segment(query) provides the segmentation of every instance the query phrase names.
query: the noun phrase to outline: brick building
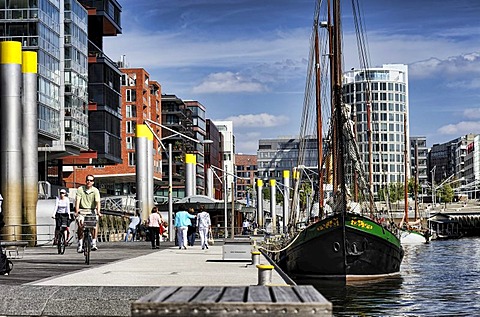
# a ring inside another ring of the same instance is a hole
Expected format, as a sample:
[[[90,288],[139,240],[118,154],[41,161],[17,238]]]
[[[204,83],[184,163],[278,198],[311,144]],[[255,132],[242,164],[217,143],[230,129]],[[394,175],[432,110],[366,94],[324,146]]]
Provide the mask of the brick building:
[[[156,81],[152,81],[148,72],[142,68],[121,68],[121,88],[122,102],[121,113],[122,117],[121,128],[121,154],[122,162],[114,165],[105,165],[95,164],[89,159],[85,159],[77,158],[77,166],[73,166],[73,171],[64,177],[67,184],[83,183],[87,174],[93,174],[96,178],[96,185],[104,195],[134,195],[136,191],[136,163],[135,144],[136,140],[135,135],[137,124],[143,124],[145,119],[149,119],[156,122],[161,122],[161,85]],[[160,146],[156,138],[154,138],[154,159],[154,182],[159,183],[162,178],[162,170]],[[161,138],[161,127],[152,126],[154,133]]]

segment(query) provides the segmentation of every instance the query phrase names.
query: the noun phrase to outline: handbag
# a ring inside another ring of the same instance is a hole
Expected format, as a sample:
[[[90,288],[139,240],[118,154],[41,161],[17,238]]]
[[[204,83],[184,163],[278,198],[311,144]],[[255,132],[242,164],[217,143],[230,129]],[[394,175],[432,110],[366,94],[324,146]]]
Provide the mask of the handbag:
[[[208,233],[207,242],[209,245],[213,245],[214,243],[213,235],[212,234],[211,229]]]

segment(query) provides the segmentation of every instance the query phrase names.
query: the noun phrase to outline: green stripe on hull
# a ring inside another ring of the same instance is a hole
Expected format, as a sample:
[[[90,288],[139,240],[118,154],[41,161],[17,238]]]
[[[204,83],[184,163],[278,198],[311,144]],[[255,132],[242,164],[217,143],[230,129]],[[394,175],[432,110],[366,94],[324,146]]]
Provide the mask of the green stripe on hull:
[[[346,226],[353,230],[358,230],[376,236],[389,242],[400,248],[401,248],[400,240],[394,234],[377,223],[365,217],[354,214],[346,214]],[[341,215],[336,215],[323,220],[318,223],[308,227],[304,231],[300,233],[300,237],[293,243],[293,246],[303,243],[311,239],[317,238],[319,234],[323,235],[341,226]]]
[[[360,216],[350,214],[346,214],[346,226],[350,228],[355,230],[359,230],[367,233],[372,234],[389,242],[395,245],[400,248],[401,246],[400,239],[391,232],[383,227],[379,224],[367,218]]]

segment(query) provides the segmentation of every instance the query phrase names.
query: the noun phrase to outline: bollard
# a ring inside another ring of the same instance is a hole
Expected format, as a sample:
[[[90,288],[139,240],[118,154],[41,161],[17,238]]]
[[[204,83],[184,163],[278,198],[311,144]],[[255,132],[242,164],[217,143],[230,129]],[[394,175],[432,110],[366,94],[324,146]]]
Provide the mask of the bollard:
[[[267,285],[271,284],[272,276],[272,271],[274,267],[273,265],[261,264],[256,265],[256,266],[258,270],[258,285]]]
[[[260,254],[262,254],[258,251],[253,251],[251,252],[252,258],[252,265],[256,265],[260,264]]]

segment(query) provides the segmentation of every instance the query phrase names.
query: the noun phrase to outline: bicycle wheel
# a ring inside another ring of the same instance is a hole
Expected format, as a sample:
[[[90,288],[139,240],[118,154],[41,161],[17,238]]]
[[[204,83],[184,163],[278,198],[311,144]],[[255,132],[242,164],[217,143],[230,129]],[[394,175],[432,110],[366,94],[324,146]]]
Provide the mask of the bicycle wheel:
[[[65,250],[66,240],[65,242],[64,230],[60,230],[57,237],[57,248],[58,254],[64,254]]]
[[[83,248],[84,248],[85,262],[88,266],[90,262],[91,243],[90,234],[89,231],[88,233],[87,231],[84,235],[84,244]]]

